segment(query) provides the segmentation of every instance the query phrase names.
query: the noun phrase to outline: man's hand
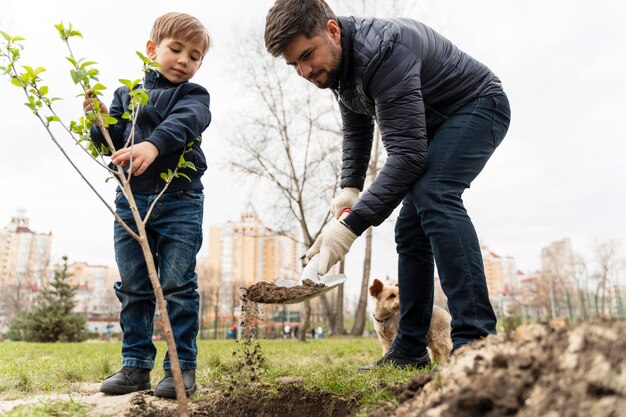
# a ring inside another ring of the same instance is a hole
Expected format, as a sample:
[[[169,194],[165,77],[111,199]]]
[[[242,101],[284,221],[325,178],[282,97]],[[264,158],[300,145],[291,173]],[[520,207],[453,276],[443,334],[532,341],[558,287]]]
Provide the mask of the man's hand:
[[[132,164],[128,170],[136,176],[142,175],[145,171],[155,159],[158,156],[159,152],[156,146],[150,142],[145,141],[127,148],[124,148],[117,151],[111,156],[111,161],[116,165],[124,167],[130,162],[132,155]]]
[[[340,215],[344,209],[351,209],[359,197],[359,191],[357,188],[347,187],[342,189],[340,193],[331,201],[330,206],[330,212],[336,220]]]
[[[108,114],[108,110],[105,104],[94,94],[92,90],[88,90],[86,93],[85,98],[83,102],[83,108],[84,112],[87,116],[91,114],[95,111],[95,106],[93,101],[97,101],[99,105],[100,111],[103,114]],[[94,119],[92,123],[98,125],[98,121]]]
[[[319,275],[325,275],[331,267],[342,260],[348,252],[352,244],[357,236],[346,226],[339,220],[332,220],[331,224],[323,231],[312,246],[306,253],[306,258],[310,258],[319,253]],[[346,213],[342,218],[348,215]]]

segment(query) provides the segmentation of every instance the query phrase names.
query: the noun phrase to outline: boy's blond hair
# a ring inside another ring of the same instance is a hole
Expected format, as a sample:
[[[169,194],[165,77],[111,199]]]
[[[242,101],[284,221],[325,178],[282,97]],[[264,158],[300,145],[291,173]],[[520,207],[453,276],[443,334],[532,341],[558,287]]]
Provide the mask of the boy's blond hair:
[[[203,58],[211,46],[211,39],[207,30],[198,19],[188,14],[175,12],[171,12],[158,17],[155,21],[151,30],[150,39],[155,45],[159,45],[162,40],[169,37],[176,38],[199,43]]]

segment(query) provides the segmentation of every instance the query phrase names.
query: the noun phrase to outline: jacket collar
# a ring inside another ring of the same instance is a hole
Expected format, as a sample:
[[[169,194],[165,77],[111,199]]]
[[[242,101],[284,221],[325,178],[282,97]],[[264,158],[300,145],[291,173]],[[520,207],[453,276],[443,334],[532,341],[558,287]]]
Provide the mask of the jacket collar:
[[[180,85],[181,84],[176,84],[171,82],[164,76],[155,70],[150,70],[145,73],[144,80],[144,84],[145,88],[149,89],[157,87],[163,88],[164,87],[168,87]]]
[[[353,30],[354,32],[353,24],[348,17],[338,16],[337,20],[339,24],[341,32],[341,40],[342,56],[338,78],[336,84],[330,88],[336,91],[341,90],[348,80],[348,76],[351,66],[352,68],[353,36]]]

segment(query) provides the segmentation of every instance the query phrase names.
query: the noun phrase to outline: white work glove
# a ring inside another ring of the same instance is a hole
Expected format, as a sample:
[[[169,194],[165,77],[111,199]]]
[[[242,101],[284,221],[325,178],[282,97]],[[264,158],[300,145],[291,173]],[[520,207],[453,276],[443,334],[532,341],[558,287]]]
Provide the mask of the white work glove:
[[[344,213],[339,220],[332,220],[331,222],[320,235],[311,247],[305,254],[308,259],[319,253],[319,275],[325,275],[331,267],[342,260],[348,252],[350,248],[357,236],[346,226],[340,221],[349,214]]]
[[[338,195],[334,197],[330,204],[330,211],[333,217],[333,218],[337,219],[342,211],[342,210],[347,209],[351,209],[354,204],[355,204],[359,197],[359,191],[357,188],[347,187],[342,189]]]

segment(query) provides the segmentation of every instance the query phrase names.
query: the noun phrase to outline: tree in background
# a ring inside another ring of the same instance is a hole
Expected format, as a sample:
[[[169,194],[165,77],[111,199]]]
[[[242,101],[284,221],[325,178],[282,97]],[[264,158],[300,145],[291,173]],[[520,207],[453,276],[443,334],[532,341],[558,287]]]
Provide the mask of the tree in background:
[[[330,217],[328,206],[338,187],[339,179],[339,160],[341,140],[328,126],[337,124],[337,109],[330,91],[321,94],[312,86],[305,86],[282,61],[274,58],[266,52],[263,42],[263,36],[256,30],[239,35],[233,53],[241,87],[242,108],[246,109],[245,113],[238,114],[232,133],[232,144],[235,148],[230,163],[233,169],[252,181],[260,198],[258,205],[275,231],[291,230],[295,223],[300,232],[303,251],[313,243]],[[325,316],[329,324],[344,320],[334,318],[344,312],[336,310],[326,296],[322,295]],[[303,323],[299,332],[300,339],[305,340],[309,324],[310,304],[305,301]]]
[[[77,304],[74,300],[78,287],[70,284],[71,275],[68,271],[67,257],[63,257],[63,268],[54,272],[54,278],[46,287],[42,288],[38,298],[36,307],[28,312],[18,314],[11,324],[8,335],[11,340],[22,340],[34,342],[78,342],[86,340],[88,335],[85,316],[72,311]]]

